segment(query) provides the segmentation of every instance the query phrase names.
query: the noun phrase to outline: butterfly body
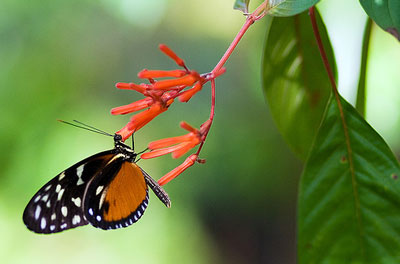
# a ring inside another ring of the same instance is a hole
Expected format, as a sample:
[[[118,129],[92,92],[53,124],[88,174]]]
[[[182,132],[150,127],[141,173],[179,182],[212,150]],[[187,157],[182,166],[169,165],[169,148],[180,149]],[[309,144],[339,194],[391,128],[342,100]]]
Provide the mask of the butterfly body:
[[[114,149],[98,153],[79,162],[62,172],[47,183],[34,195],[26,207],[23,216],[23,220],[27,228],[37,233],[54,233],[79,226],[89,224],[102,229],[115,229],[129,226],[140,219],[148,205],[148,185],[152,188],[157,197],[168,207],[170,207],[170,201],[166,192],[145,172],[135,163],[137,154],[128,146],[123,143],[119,135],[114,135]]]

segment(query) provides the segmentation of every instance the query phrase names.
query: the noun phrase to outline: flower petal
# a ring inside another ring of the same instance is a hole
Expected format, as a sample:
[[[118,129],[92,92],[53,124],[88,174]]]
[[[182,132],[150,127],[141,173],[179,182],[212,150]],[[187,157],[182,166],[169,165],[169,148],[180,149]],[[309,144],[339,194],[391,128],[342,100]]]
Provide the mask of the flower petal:
[[[152,87],[154,89],[164,89],[162,90],[176,89],[178,85],[179,86],[190,86],[194,84],[197,80],[197,79],[194,75],[190,74],[183,77],[174,79],[165,80],[159,81],[153,84]]]
[[[192,154],[180,165],[168,173],[158,180],[158,184],[161,186],[164,185],[179,175],[188,168],[194,164],[198,157],[198,155],[194,154]]]
[[[119,131],[116,133],[121,135],[123,140],[124,141],[141,128],[148,123],[158,115],[167,110],[169,108],[167,107],[163,107],[160,102],[155,102],[150,108],[135,115],[131,118],[130,122]]]
[[[186,67],[184,61],[173,52],[168,46],[164,44],[160,44],[159,47],[161,51],[175,61],[177,65],[182,67]]]
[[[146,97],[146,98],[139,100],[130,104],[114,108],[111,110],[111,114],[115,115],[122,114],[126,114],[141,110],[148,107],[153,103],[153,99],[149,97]]]
[[[135,90],[143,94],[146,90],[146,89],[145,85],[139,85],[132,83],[124,83],[120,82],[115,85],[117,87],[115,88],[122,89]]]
[[[193,96],[194,95],[202,89],[202,84],[201,82],[197,82],[194,86],[194,87],[188,90],[183,92],[179,97],[179,100],[182,102],[188,102]]]
[[[152,150],[162,148],[169,146],[187,141],[190,141],[193,136],[189,134],[188,134],[180,136],[162,139],[155,141],[149,143],[148,148]]]
[[[194,133],[198,133],[198,130],[193,127],[186,122],[184,121],[180,122],[181,129],[182,128],[190,132]]]
[[[187,142],[179,144],[180,146],[181,147],[173,152],[172,153],[172,158],[176,159],[182,156],[188,152],[190,150],[196,146],[201,141],[195,142],[197,141],[192,142],[194,141],[190,142]]]
[[[141,78],[155,78],[170,77],[174,77],[176,78],[181,77],[187,74],[188,73],[184,70],[173,70],[169,71],[157,70],[149,70],[145,69],[138,73],[138,77]]]
[[[165,148],[154,150],[150,152],[142,154],[141,157],[143,159],[148,159],[157,157],[168,154],[172,152],[177,150],[178,149],[182,148],[181,144],[185,144],[183,143],[177,145]]]

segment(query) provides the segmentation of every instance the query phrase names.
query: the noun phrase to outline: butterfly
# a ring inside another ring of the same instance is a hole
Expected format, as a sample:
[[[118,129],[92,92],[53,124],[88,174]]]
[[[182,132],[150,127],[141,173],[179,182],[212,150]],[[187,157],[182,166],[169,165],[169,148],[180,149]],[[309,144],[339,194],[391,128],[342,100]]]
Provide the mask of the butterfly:
[[[135,163],[137,155],[132,148],[122,142],[122,135],[114,134],[114,148],[91,156],[79,162],[60,173],[41,188],[32,198],[26,207],[23,214],[23,220],[28,229],[36,233],[50,234],[89,224],[95,227],[107,230],[128,227],[140,219],[148,205],[149,198],[148,193],[148,186],[152,189],[156,196],[169,208],[171,204],[169,197],[162,187]]]

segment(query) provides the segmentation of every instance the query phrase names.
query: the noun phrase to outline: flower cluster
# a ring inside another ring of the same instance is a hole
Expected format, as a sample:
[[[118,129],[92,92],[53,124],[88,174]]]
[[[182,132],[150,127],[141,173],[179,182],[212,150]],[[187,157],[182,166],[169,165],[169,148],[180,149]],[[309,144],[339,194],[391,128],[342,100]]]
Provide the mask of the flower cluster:
[[[148,159],[157,157],[171,153],[173,158],[178,158],[182,156],[197,145],[204,141],[204,139],[210,127],[211,123],[209,120],[200,127],[200,130],[194,128],[184,121],[179,125],[184,129],[190,132],[185,135],[169,138],[159,140],[151,142],[148,147],[151,151],[147,153],[142,154],[141,157],[143,159]],[[159,184],[163,185],[171,180],[180,174],[185,170],[196,162],[204,163],[204,160],[198,160],[198,154],[192,154],[179,166],[165,175],[159,180]]]
[[[147,79],[149,83],[134,84],[136,83],[117,83],[115,87],[122,89],[135,90],[146,97],[130,104],[114,108],[111,111],[112,115],[127,114],[142,110],[131,117],[130,121],[123,128],[117,132],[125,140],[160,114],[166,111],[176,98],[181,102],[188,102],[194,95],[200,91],[205,83],[214,79],[225,72],[225,68],[221,68],[218,72],[200,75],[198,72],[188,69],[184,61],[165,45],[161,44],[159,47],[161,51],[174,60],[177,65],[183,68],[174,70],[151,70],[145,69],[138,73],[138,77],[142,79]],[[215,99],[212,102],[212,113],[209,119],[197,129],[184,122],[179,125],[190,133],[181,136],[163,139],[152,142],[148,145],[149,152],[141,155],[141,159],[148,159],[157,157],[171,153],[173,158],[179,158],[195,147],[200,144],[200,146],[196,154],[191,155],[180,165],[165,175],[159,180],[159,184],[163,185],[170,181],[196,162],[203,163],[206,161],[198,158],[199,153],[212,123]],[[215,87],[212,85],[213,95],[213,99],[215,95]]]
[[[127,105],[114,108],[110,111],[114,115],[132,113],[147,108],[147,109],[133,116],[128,124],[116,133],[121,135],[124,140],[144,126],[161,113],[165,112],[177,96],[181,102],[188,102],[195,94],[201,90],[203,85],[207,80],[195,71],[190,71],[186,66],[183,60],[177,56],[174,52],[165,45],[161,44],[160,48],[164,53],[175,61],[177,65],[183,67],[183,70],[179,69],[170,71],[154,70],[149,70],[145,69],[138,73],[139,78],[148,80],[150,84],[121,83],[117,83],[116,87],[120,89],[125,89],[134,90],[144,95],[145,98]],[[164,78],[168,77],[172,78],[156,81],[156,78]],[[185,89],[189,87],[191,89]]]
[[[142,154],[141,157],[143,159],[148,159],[158,157],[165,154],[172,153],[172,158],[178,158],[182,156],[197,145],[201,143],[204,139],[206,131],[208,131],[210,122],[207,122],[201,126],[200,130],[195,129],[187,123],[183,121],[180,124],[181,127],[189,132],[188,134],[180,136],[169,138],[159,140],[151,142],[148,147],[151,151],[147,153]]]

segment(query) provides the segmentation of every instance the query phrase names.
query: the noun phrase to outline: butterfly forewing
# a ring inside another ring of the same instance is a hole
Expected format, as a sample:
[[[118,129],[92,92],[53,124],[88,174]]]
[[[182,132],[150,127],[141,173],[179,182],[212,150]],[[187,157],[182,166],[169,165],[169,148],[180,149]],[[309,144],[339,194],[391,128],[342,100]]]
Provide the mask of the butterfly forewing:
[[[26,226],[31,230],[37,233],[53,233],[58,232],[75,227],[88,224],[82,209],[84,198],[84,194],[88,184],[104,167],[113,156],[114,150],[110,150],[96,154],[72,166],[58,175],[41,188],[32,198],[25,209],[23,216],[23,220]]]
[[[85,215],[87,219],[93,226],[105,229],[115,229],[129,226],[138,220],[143,214],[148,204],[148,189],[141,170],[135,163],[127,161],[122,154],[117,154],[94,180],[89,184],[86,196],[84,207]]]

